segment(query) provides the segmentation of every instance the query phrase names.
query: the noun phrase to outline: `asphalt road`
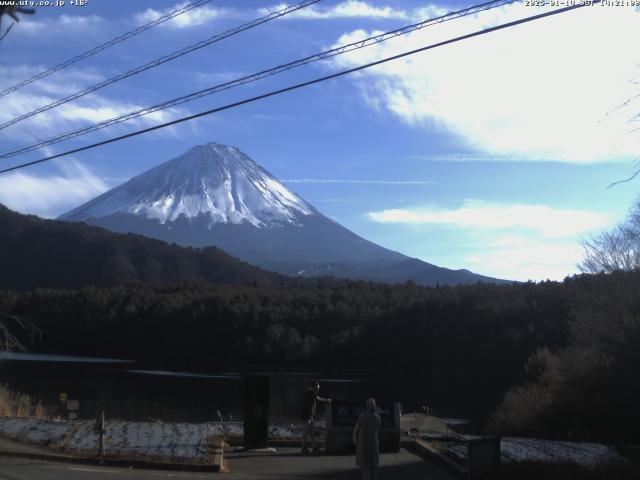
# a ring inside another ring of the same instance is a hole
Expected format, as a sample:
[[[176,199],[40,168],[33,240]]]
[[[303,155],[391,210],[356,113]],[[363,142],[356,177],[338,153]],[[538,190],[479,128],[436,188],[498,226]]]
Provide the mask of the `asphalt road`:
[[[150,480],[171,479],[180,480],[217,478],[221,480],[285,480],[330,480],[358,480],[362,477],[354,464],[353,456],[301,456],[296,449],[281,449],[275,454],[254,455],[248,454],[231,455],[225,462],[229,469],[229,473],[185,472],[93,466],[10,457],[0,457],[0,480]],[[450,480],[454,478],[435,465],[403,449],[398,454],[381,454],[381,464],[379,471],[379,480],[411,479]]]
[[[103,467],[91,466],[15,458],[0,458],[0,480],[109,480],[113,479],[124,480],[151,480],[172,479],[176,480],[205,479],[213,478],[218,473],[188,472],[174,472],[147,470],[138,470],[123,468]]]

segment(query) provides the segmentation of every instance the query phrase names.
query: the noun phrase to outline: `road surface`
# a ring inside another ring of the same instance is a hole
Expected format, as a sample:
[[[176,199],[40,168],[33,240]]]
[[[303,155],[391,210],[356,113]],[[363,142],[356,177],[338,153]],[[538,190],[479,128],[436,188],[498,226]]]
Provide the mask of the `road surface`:
[[[221,480],[306,480],[358,480],[362,477],[354,464],[354,457],[350,455],[332,455],[302,456],[297,449],[280,449],[274,454],[230,453],[225,462],[230,471],[223,473],[166,471],[93,466],[20,458],[0,457],[0,480],[154,480],[167,479],[180,480],[217,478]],[[379,480],[411,479],[450,480],[456,479],[434,464],[403,449],[398,454],[381,454],[381,465],[379,471]]]

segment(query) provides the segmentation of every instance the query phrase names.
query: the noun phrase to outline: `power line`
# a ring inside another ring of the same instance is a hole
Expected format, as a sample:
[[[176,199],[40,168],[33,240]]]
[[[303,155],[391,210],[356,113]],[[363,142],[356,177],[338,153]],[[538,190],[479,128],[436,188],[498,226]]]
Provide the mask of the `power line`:
[[[77,153],[167,127],[257,101],[340,77],[412,55],[479,36],[570,11],[589,5],[596,5],[602,0],[594,0],[589,4],[578,4],[539,14],[480,30],[416,49],[335,73],[272,91],[246,99],[154,126],[143,129],[57,154],[4,169],[0,170],[0,174],[24,168],[65,156]]]
[[[148,107],[137,110],[91,125],[11,150],[0,154],[0,159],[13,157],[47,146],[94,132],[101,129],[118,124],[213,94],[272,76],[302,66],[386,41],[427,27],[509,4],[515,3],[520,0],[494,0],[432,18],[394,30],[344,45],[265,70],[179,97]]]
[[[322,0],[305,0],[297,4],[272,12],[267,15],[224,32],[213,36],[184,48],[154,60],[122,74],[111,78],[78,92],[15,118],[0,125],[1,130],[16,123],[74,100],[119,81],[140,73],[222,40],[275,19],[279,18],[313,4],[317,3]]]
[[[149,29],[212,1],[213,0],[197,0],[147,23],[131,31],[127,32],[61,63],[14,85],[0,92],[0,97],[7,95],[27,85],[43,78],[98,53],[115,45],[138,35]]]

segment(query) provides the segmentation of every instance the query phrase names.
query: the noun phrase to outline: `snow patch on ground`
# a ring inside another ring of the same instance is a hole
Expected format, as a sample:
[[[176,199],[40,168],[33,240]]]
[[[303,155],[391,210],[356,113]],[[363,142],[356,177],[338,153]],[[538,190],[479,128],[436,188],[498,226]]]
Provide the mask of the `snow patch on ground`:
[[[107,455],[126,457],[142,457],[181,462],[205,462],[212,451],[213,438],[219,437],[240,439],[243,434],[243,422],[190,423],[134,422],[119,420],[107,420],[106,424],[105,451]],[[61,451],[92,455],[97,454],[98,436],[92,420],[78,420],[74,421],[0,417],[0,435],[33,444],[51,447]],[[571,462],[587,467],[623,460],[613,447],[602,444],[558,441],[512,437],[503,437],[501,441],[502,462],[537,461],[551,463],[562,463]],[[452,431],[442,432],[421,432],[420,438],[444,444],[447,453],[463,463],[467,461],[467,441],[479,438],[473,435],[459,435]],[[270,424],[269,429],[270,439],[300,440],[302,432],[299,425],[289,424]]]
[[[113,456],[159,458],[178,462],[191,461],[204,462],[212,450],[212,442],[215,437],[242,438],[243,428],[242,422],[206,423],[197,424],[191,423],[132,422],[118,420],[107,420],[106,424],[105,445],[105,454]],[[94,428],[94,422],[88,420],[66,421],[57,421],[33,418],[16,418],[0,417],[0,435],[10,438],[34,444],[52,447],[59,450],[83,454],[95,455],[98,447],[98,435]],[[296,425],[269,425],[270,438],[287,439],[300,438],[302,432]]]
[[[590,468],[595,466],[624,460],[613,447],[601,444],[591,443],[560,441],[512,437],[502,437],[501,442],[501,458],[503,463],[514,462],[535,461],[547,463],[573,463]],[[467,462],[467,443],[449,443],[446,450],[448,454],[462,462]]]
[[[503,461],[517,461],[532,460],[546,462],[572,462],[587,467],[592,467],[596,465],[621,460],[623,460],[613,447],[601,444],[543,440],[524,438],[507,437],[503,439],[501,449]]]
[[[9,437],[23,440],[27,442],[44,445],[49,444],[56,444],[62,442],[67,434],[76,422],[60,422],[38,419],[12,418],[0,418],[0,433]]]

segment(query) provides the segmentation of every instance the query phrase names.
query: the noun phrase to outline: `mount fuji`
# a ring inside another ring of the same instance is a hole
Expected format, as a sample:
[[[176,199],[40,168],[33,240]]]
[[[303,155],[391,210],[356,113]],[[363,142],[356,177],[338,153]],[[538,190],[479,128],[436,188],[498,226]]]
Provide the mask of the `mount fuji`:
[[[382,247],[360,237],[322,214],[306,201],[289,190],[272,175],[236,147],[208,143],[193,148],[182,155],[136,176],[127,182],[60,216],[61,220],[80,221],[123,233],[132,232],[184,246],[200,247],[216,246],[236,257],[264,268],[291,275],[330,275],[347,278],[392,282],[414,281],[425,285],[474,283],[478,281],[500,282],[465,270],[452,270],[436,266]]]

